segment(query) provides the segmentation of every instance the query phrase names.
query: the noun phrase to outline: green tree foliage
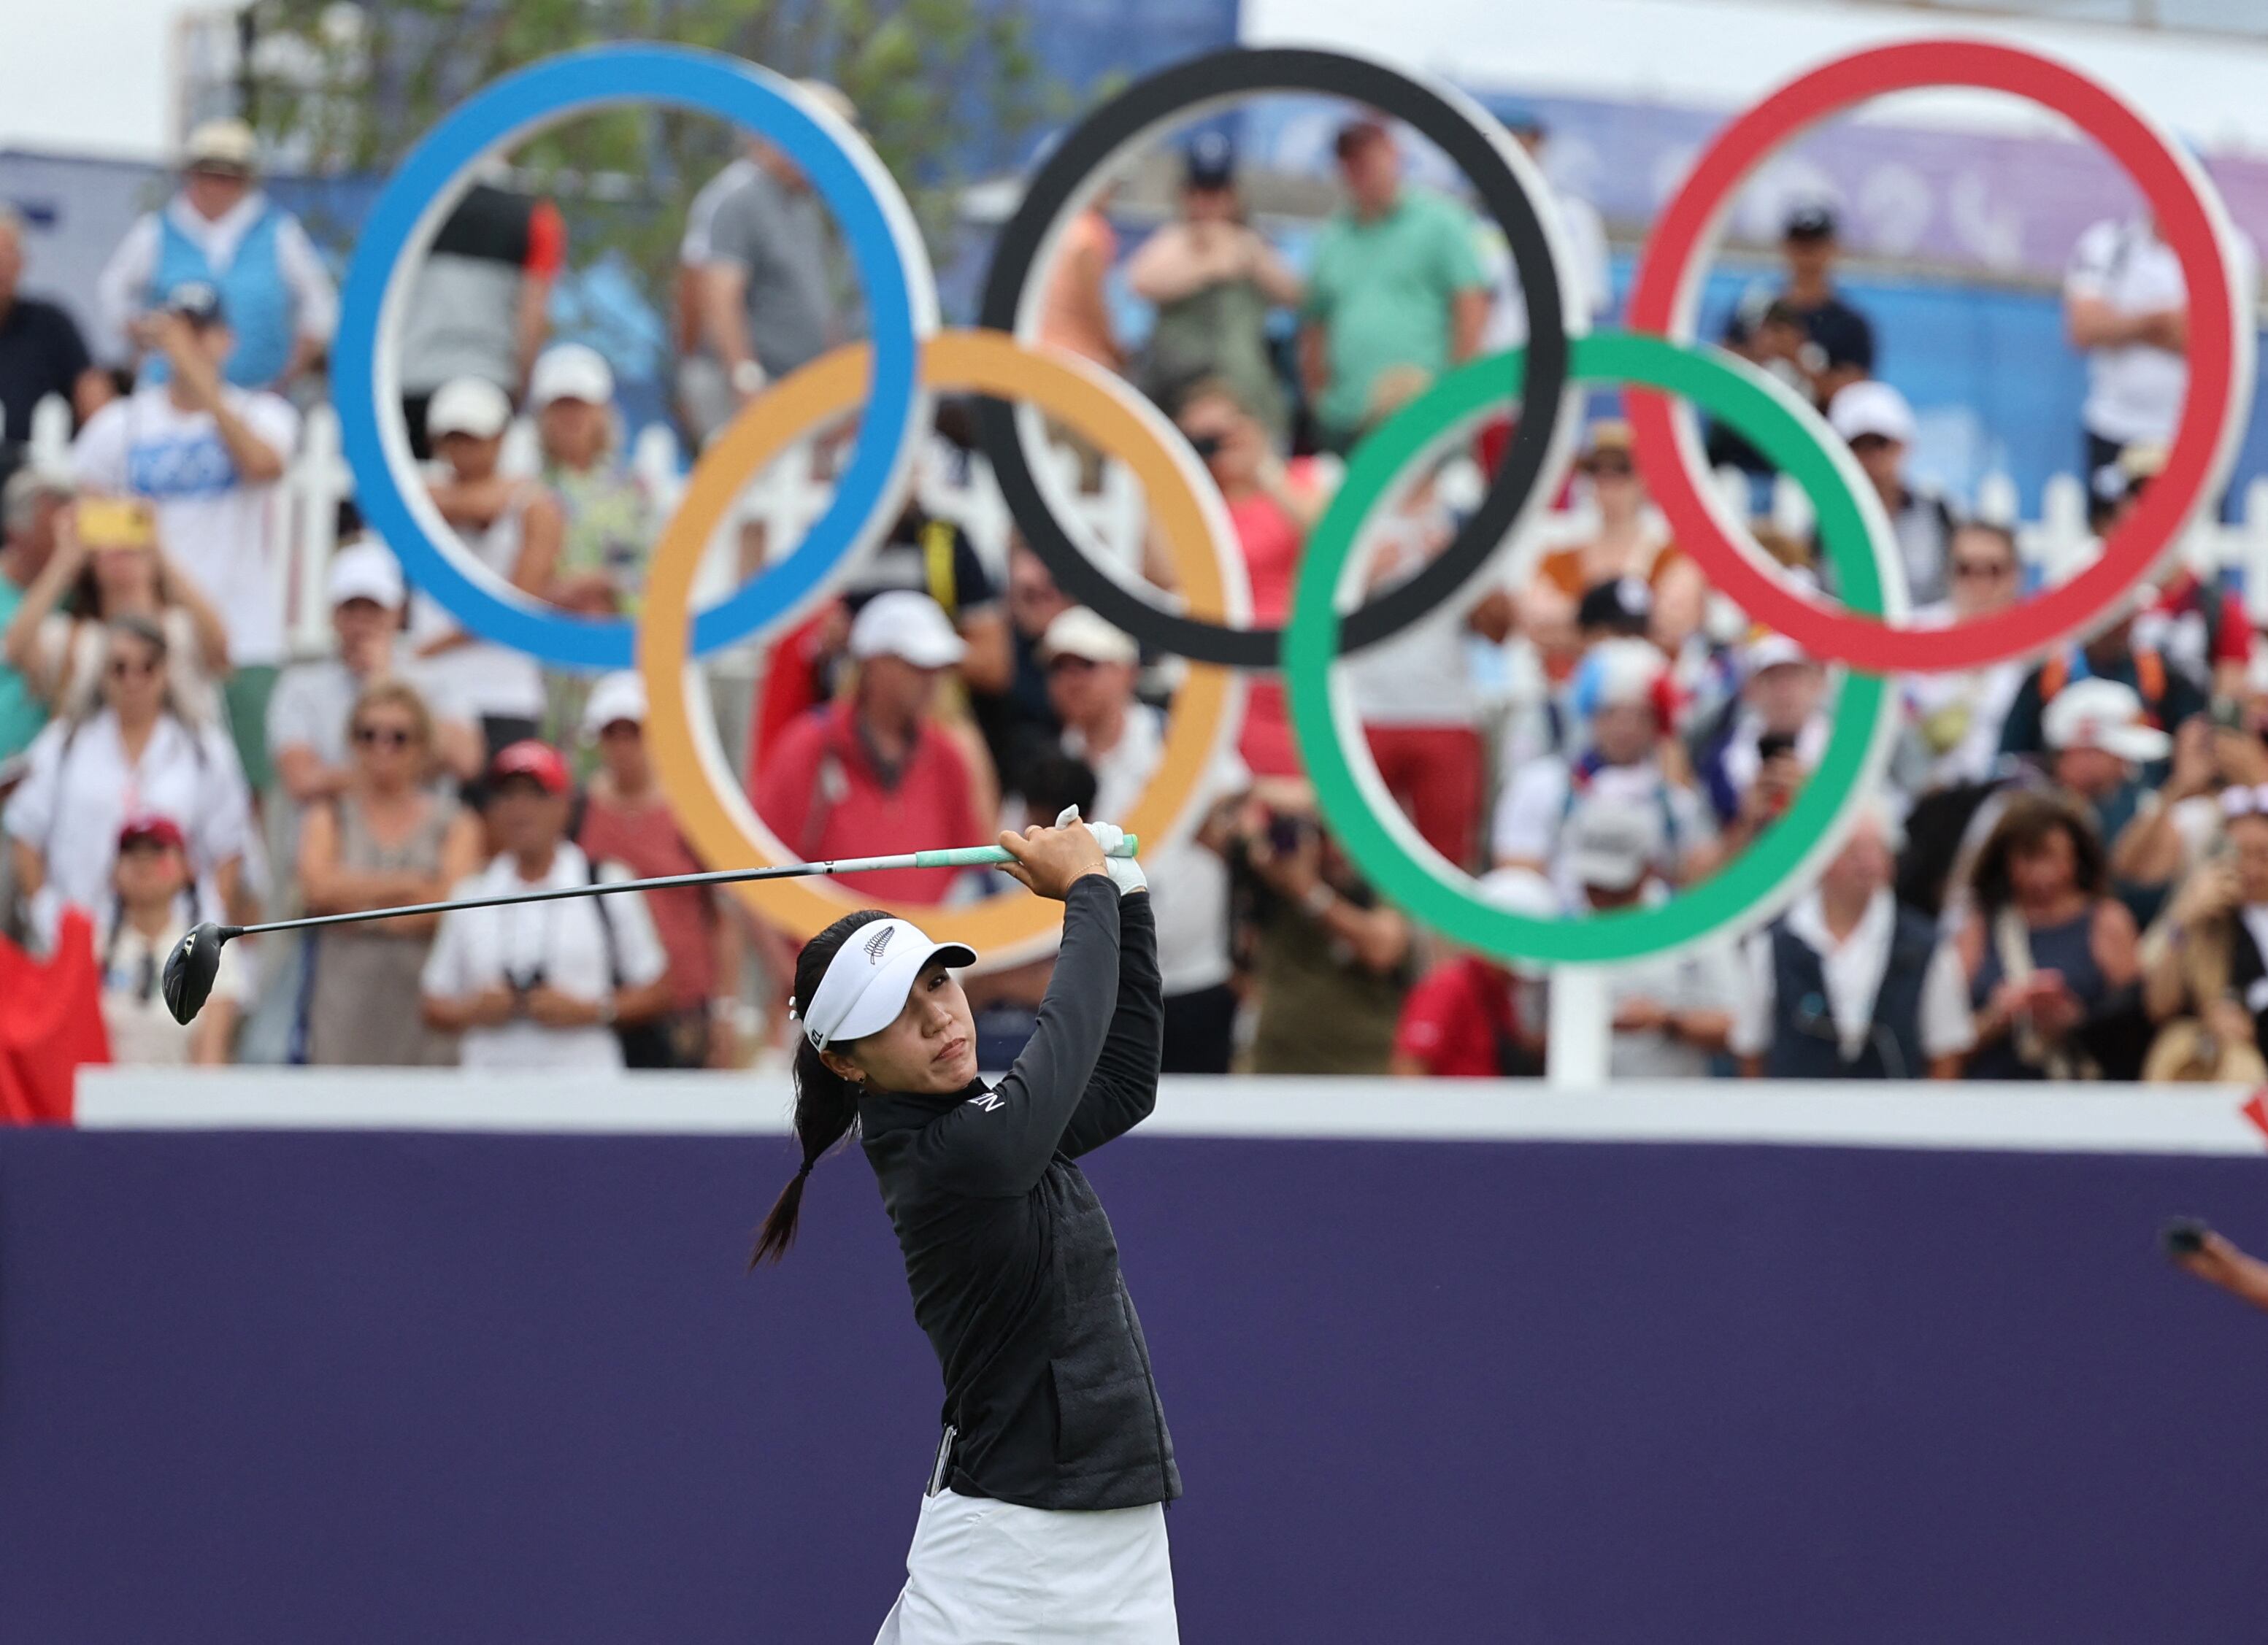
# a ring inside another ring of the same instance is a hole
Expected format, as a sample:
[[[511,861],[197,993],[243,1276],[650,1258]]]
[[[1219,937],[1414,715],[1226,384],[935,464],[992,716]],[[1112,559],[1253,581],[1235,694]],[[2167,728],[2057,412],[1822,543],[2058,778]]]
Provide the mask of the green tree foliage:
[[[790,76],[827,78],[850,96],[868,138],[909,196],[935,253],[947,253],[964,155],[997,155],[1068,100],[1045,83],[1028,42],[1028,19],[1012,0],[257,0],[248,12],[254,41],[242,90],[248,117],[291,169],[328,174],[385,173],[446,112],[482,84],[519,66],[562,51],[614,40],[663,40],[730,53]],[[509,158],[521,183],[553,196],[568,214],[578,264],[619,254],[659,313],[668,312],[678,237],[691,195],[737,150],[738,135],[712,115],[641,105],[566,120],[540,134]]]

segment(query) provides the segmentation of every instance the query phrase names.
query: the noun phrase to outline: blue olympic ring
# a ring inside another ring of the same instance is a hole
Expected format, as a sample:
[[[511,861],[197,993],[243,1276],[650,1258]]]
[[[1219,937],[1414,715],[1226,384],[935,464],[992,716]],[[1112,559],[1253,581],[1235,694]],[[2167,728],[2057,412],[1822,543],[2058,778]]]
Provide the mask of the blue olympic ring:
[[[694,655],[731,644],[791,613],[889,526],[931,406],[920,378],[921,346],[938,326],[934,279],[904,196],[858,136],[790,81],[738,58],[677,48],[613,46],[566,54],[503,77],[465,101],[411,150],[371,209],[344,283],[333,369],[343,445],[364,518],[396,553],[410,579],[473,633],[561,667],[596,672],[632,666],[635,628],[628,620],[578,618],[542,606],[482,570],[473,575],[417,478],[401,415],[396,346],[408,283],[400,277],[404,253],[427,246],[455,195],[459,174],[484,152],[571,112],[634,101],[660,101],[711,113],[770,139],[802,169],[834,214],[864,286],[873,341],[872,377],[854,454],[826,511],[790,553],[696,619]]]

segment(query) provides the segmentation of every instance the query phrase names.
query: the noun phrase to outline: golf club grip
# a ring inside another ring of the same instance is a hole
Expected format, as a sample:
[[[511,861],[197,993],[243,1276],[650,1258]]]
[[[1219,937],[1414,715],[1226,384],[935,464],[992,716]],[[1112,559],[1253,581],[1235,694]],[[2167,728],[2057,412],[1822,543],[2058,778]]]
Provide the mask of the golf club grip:
[[[998,845],[946,848],[913,854],[913,866],[926,868],[999,865],[1011,860],[1009,853]],[[1132,858],[1138,854],[1138,836],[1127,834],[1121,844],[1104,854],[1112,857]],[[864,864],[847,863],[834,866],[854,870]]]
[[[948,848],[880,856],[775,865],[761,868],[716,870],[635,880],[592,882],[501,895],[313,916],[224,929],[223,942],[238,936],[261,934],[630,892],[715,885],[821,875],[916,868],[997,865],[1012,860],[1006,849],[996,845]],[[1133,857],[1138,846],[1138,837],[1129,834],[1109,856]]]

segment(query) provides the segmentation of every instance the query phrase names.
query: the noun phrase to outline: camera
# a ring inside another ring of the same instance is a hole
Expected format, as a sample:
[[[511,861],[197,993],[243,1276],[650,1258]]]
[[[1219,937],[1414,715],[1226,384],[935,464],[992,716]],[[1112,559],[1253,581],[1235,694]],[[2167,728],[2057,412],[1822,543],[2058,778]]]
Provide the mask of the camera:
[[[1267,837],[1270,851],[1277,856],[1290,856],[1298,852],[1314,826],[1311,819],[1300,816],[1270,811],[1269,814]]]

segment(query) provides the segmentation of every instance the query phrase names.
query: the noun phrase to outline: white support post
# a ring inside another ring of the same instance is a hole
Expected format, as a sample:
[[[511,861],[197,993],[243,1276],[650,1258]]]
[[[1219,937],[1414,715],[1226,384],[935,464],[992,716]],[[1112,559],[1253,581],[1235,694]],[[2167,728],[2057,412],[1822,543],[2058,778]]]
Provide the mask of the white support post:
[[[1547,1083],[1558,1091],[1596,1090],[1607,1084],[1611,1031],[1611,1007],[1607,973],[1587,966],[1556,967],[1550,975],[1547,1039]]]

